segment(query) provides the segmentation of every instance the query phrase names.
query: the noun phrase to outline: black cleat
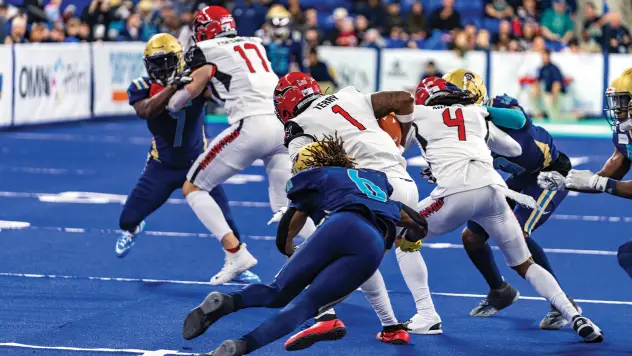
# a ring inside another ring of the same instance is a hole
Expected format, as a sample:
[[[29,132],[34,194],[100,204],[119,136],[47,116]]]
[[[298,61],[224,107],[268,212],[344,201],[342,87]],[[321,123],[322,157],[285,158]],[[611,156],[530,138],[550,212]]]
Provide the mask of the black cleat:
[[[598,326],[593,323],[587,318],[580,315],[575,315],[572,320],[572,326],[578,335],[583,338],[585,343],[601,343],[604,339],[603,333]]]
[[[518,290],[514,288],[508,283],[504,282],[504,285],[499,289],[494,289],[490,290],[486,298],[482,300],[478,306],[471,310],[470,316],[485,317],[490,317],[499,311],[507,307],[516,302],[519,298],[520,294]]]
[[[183,339],[190,340],[199,336],[205,332],[211,325],[222,317],[233,312],[234,308],[233,300],[231,296],[218,292],[211,292],[200,305],[192,310],[187,316],[184,321],[182,331]]]
[[[198,356],[241,356],[246,355],[247,351],[247,345],[245,341],[241,340],[225,340],[220,346],[210,353],[197,355]]]

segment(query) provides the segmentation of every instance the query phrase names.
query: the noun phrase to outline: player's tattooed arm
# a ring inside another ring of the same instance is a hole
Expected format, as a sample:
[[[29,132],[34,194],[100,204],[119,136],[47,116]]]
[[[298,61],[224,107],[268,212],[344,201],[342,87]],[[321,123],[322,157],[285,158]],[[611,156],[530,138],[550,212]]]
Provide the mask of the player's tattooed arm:
[[[138,116],[143,119],[151,119],[157,116],[165,110],[169,102],[169,101],[176,91],[176,89],[169,86],[163,90],[159,93],[149,98],[138,101],[133,104],[133,106]]]
[[[307,220],[307,215],[296,208],[290,207],[280,220],[277,232],[276,243],[277,249],[283,254],[289,257],[294,253],[295,249],[293,241],[294,237],[300,232]]]
[[[207,86],[209,81],[214,75],[216,69],[214,65],[208,64],[195,70],[191,75],[192,81],[176,92],[169,101],[167,109],[172,112],[176,112],[181,110],[191,101],[203,93]]]
[[[399,121],[403,123],[407,123],[412,121],[412,115],[414,111],[414,98],[409,92],[403,91],[381,91],[383,92],[378,92],[371,95],[371,104],[376,118],[380,118],[390,113],[394,113]],[[410,120],[407,120],[406,116],[410,116]]]

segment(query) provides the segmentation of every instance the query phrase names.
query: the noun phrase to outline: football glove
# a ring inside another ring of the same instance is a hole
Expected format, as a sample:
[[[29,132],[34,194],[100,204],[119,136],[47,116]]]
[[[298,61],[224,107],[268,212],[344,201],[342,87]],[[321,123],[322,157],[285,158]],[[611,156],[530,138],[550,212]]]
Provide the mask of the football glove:
[[[429,184],[435,184],[437,183],[436,179],[433,175],[431,170],[430,167],[426,167],[428,168],[423,168],[420,173],[422,178]]]
[[[178,90],[182,89],[183,87],[192,82],[192,78],[190,77],[191,71],[189,70],[185,70],[185,71],[177,73],[170,81],[168,84],[175,87]]]
[[[550,171],[546,172],[540,172],[537,178],[537,182],[541,189],[554,191],[561,190],[565,189],[565,179],[566,179],[563,175],[556,171]]]
[[[196,69],[205,65],[209,63],[208,62],[203,52],[197,45],[192,45],[187,51],[184,58],[187,67],[192,69]]]
[[[268,222],[267,225],[270,225],[274,223],[278,223],[282,220],[281,219],[288,209],[288,207],[283,207],[278,210]]]
[[[601,177],[588,170],[570,170],[570,171],[565,180],[566,187],[573,189],[582,190],[587,191],[585,190],[599,191],[604,192],[608,181],[608,177]]]
[[[402,251],[407,252],[416,252],[420,250],[422,245],[422,241],[421,240],[415,241],[417,242],[412,242],[408,240],[404,237],[402,237],[399,242],[399,247]]]

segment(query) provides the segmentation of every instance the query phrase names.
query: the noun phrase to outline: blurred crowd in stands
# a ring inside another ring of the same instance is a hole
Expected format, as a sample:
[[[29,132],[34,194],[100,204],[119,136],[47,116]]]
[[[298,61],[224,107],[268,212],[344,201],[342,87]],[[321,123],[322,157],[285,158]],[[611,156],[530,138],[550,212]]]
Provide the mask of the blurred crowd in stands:
[[[351,47],[449,49],[462,53],[472,50],[520,51],[549,49],[555,51],[628,53],[631,45],[630,33],[619,12],[605,10],[602,4],[579,0],[287,0],[239,0],[233,1],[199,0],[0,0],[0,38],[4,38],[4,43],[106,41],[145,41],[155,33],[168,32],[185,39],[190,33],[189,25],[196,10],[206,5],[224,5],[233,12],[241,35],[259,35],[270,41],[293,41],[290,52],[300,50],[308,58],[311,49],[319,45],[327,45]],[[632,0],[623,0],[631,8]]]

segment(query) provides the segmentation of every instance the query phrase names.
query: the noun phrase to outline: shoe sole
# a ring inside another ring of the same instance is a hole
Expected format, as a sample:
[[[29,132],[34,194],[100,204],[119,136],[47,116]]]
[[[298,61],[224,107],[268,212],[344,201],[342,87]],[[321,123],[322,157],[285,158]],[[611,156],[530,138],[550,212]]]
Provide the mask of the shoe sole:
[[[210,283],[212,285],[221,285],[229,282],[242,273],[252,268],[258,264],[258,260],[254,259],[254,262],[243,267],[237,270],[234,275],[230,278],[226,280],[219,281],[215,281],[211,278]]]
[[[498,312],[512,305],[519,300],[520,296],[520,292],[516,289],[516,295],[512,301],[507,305],[499,309],[495,309],[494,313],[486,314],[474,313],[474,312],[478,307],[473,309],[470,313],[469,315],[475,317],[483,317],[485,318],[490,317],[494,315]],[[483,310],[485,309],[480,309]]]
[[[206,315],[214,311],[218,310],[221,306],[224,298],[223,295],[217,292],[211,292],[200,305],[189,312],[184,321],[182,331],[183,338],[186,340],[191,340],[203,334],[212,324],[205,325]]]
[[[319,334],[313,334],[307,335],[285,346],[286,351],[295,351],[305,349],[309,347],[318,342],[325,341],[333,341],[341,339],[346,336],[346,328],[345,327],[341,328],[335,328],[325,333]]]
[[[438,335],[443,333],[443,331],[441,328],[441,322],[437,323],[432,326],[426,331],[417,331],[412,329],[408,329],[408,326],[407,328],[409,333],[420,335]]]

